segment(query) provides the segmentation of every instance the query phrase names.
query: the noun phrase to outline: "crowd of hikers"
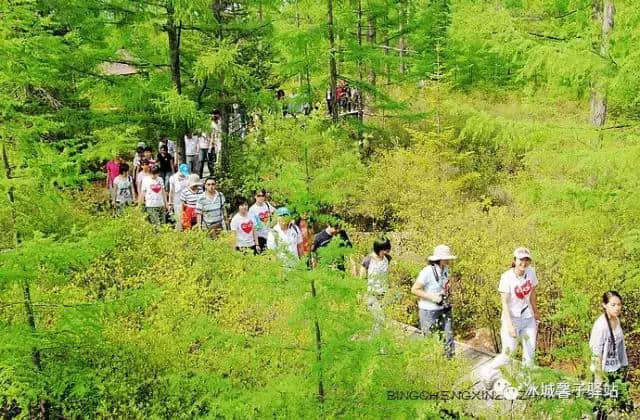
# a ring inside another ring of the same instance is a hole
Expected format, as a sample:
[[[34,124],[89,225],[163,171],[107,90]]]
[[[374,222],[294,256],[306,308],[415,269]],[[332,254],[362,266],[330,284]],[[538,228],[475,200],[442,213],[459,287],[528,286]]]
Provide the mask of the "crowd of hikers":
[[[287,206],[273,206],[265,189],[256,191],[251,205],[245,197],[239,197],[235,202],[237,211],[229,220],[224,193],[217,190],[216,177],[203,177],[204,164],[211,174],[220,152],[218,115],[212,122],[212,134],[186,135],[186,159],[180,163],[175,157],[175,143],[165,139],[159,143],[159,153],[154,157],[151,147],[139,143],[131,168],[120,156],[106,163],[107,185],[113,206],[118,214],[125,206],[137,204],[142,207],[152,224],[173,223],[177,230],[203,229],[214,240],[222,230],[231,230],[235,236],[235,249],[243,253],[260,254],[268,249],[273,250],[286,266],[292,266],[305,257],[310,268],[317,266],[319,251],[335,241],[341,247],[352,247],[348,235],[338,222],[332,222],[315,234],[309,215],[303,214],[295,218]],[[514,250],[511,266],[501,276],[496,290],[500,294],[502,310],[500,335],[502,344],[502,352],[481,369],[480,376],[489,389],[500,376],[500,368],[508,363],[516,352],[518,344],[522,343],[522,366],[534,367],[538,326],[541,319],[536,297],[537,278],[529,249],[520,247]],[[427,264],[419,273],[410,291],[417,299],[420,329],[425,337],[436,330],[443,337],[445,356],[454,357],[454,329],[452,319],[451,287],[449,281],[452,263],[456,258],[448,245],[437,245],[427,260]],[[621,325],[622,297],[615,291],[607,291],[602,297],[602,313],[594,323],[589,342],[593,357],[591,370],[597,383],[611,384],[617,381],[626,381],[628,362],[623,332]],[[378,333],[385,324],[385,307],[388,303],[388,280],[391,246],[390,239],[383,237],[373,241],[372,251],[361,263],[351,265],[352,274],[367,279],[366,303],[374,320],[373,334]],[[330,260],[334,269],[346,271],[346,258],[338,257]],[[631,407],[630,399],[620,401],[620,409]],[[598,417],[603,418],[604,409],[599,408]]]

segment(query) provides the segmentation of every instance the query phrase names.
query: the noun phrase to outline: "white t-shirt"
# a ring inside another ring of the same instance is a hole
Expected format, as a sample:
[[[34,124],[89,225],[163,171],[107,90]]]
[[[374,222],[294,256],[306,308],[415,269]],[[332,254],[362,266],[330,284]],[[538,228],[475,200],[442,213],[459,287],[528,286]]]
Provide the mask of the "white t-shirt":
[[[132,179],[130,176],[124,177],[120,175],[113,180],[115,191],[115,203],[131,203],[133,200],[132,194],[133,186]]]
[[[198,153],[198,138],[197,136],[189,137],[185,135],[184,140],[185,138],[185,151],[186,155],[197,155]]]
[[[499,293],[508,293],[508,304],[511,317],[525,318],[529,318],[533,317],[533,312],[531,306],[530,299],[532,290],[538,283],[536,275],[532,267],[528,267],[522,277],[518,277],[513,268],[508,270],[502,274],[498,288]]]
[[[208,136],[204,133],[203,133],[199,136],[198,137],[198,144],[200,149],[206,149],[208,150],[210,146],[210,140]]]
[[[251,247],[256,245],[253,235],[254,228],[255,224],[253,220],[249,215],[243,217],[240,213],[236,213],[233,217],[230,224],[230,229],[236,233],[236,247]]]
[[[302,243],[302,237],[296,229],[292,227],[288,227],[286,231],[282,230],[281,226],[278,223],[274,228],[269,231],[267,239],[267,249],[287,249],[287,255],[279,251],[278,256],[282,258],[287,258],[294,257],[298,260],[298,244]]]
[[[142,188],[142,183],[144,179],[150,177],[151,175],[150,173],[146,173],[143,171],[139,171],[136,176],[136,188],[137,186],[138,193],[140,193]]]
[[[438,264],[434,265],[429,264],[420,271],[417,280],[418,283],[423,285],[423,290],[429,292],[447,294],[449,289],[448,274],[448,268],[447,266],[443,272]],[[418,303],[419,309],[428,310],[438,310],[443,309],[443,306],[436,304],[436,303],[426,299],[420,298]],[[434,268],[437,275],[437,279],[434,273]]]
[[[267,238],[270,230],[270,223],[271,215],[275,212],[275,208],[269,204],[265,202],[261,207],[254,203],[249,209],[249,216],[253,218],[256,224],[256,229],[258,236],[263,238]]]
[[[362,265],[367,271],[368,290],[371,292],[382,294],[386,292],[389,267],[390,256],[386,256],[381,259],[372,254],[364,258]]]
[[[156,177],[155,180],[152,176],[148,176],[143,179],[141,188],[141,192],[144,196],[145,207],[164,207],[165,203],[165,196],[164,183],[161,177]]]
[[[613,372],[618,370],[623,367],[628,366],[628,362],[624,340],[623,332],[619,321],[613,331],[615,346],[615,351],[611,338],[611,333],[604,314],[602,314],[595,322],[592,329],[590,337],[589,345],[594,356],[603,358],[601,367],[604,372]]]
[[[181,204],[180,195],[183,189],[187,187],[189,183],[189,180],[187,176],[185,176],[179,172],[173,174],[169,179],[169,183],[170,189],[173,193],[172,201],[174,205],[179,207]]]

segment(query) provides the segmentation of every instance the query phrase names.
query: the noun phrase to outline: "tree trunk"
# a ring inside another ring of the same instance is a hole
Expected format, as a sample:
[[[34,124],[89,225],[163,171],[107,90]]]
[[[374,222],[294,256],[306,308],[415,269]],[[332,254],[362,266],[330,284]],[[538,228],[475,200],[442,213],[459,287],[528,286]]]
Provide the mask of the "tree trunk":
[[[330,88],[334,99],[331,103],[331,115],[333,123],[337,123],[339,115],[338,112],[338,103],[336,95],[336,88],[338,75],[336,61],[336,53],[334,33],[333,6],[333,0],[327,0],[327,24],[330,55],[329,63],[330,83]]]
[[[32,331],[35,332],[36,328],[29,283],[26,278],[22,280],[23,296],[23,302],[27,323]],[[14,230],[14,247],[16,248],[20,245],[21,239],[17,227],[17,217],[15,209],[15,187],[10,185],[7,192],[7,196],[10,207],[11,223]],[[13,167],[10,163],[5,139],[2,143],[2,156],[7,180],[10,181],[14,178],[13,173]],[[32,361],[38,370],[42,369],[40,353],[38,349],[34,347],[32,350]]]
[[[181,94],[181,82],[180,59],[180,44],[181,28],[182,24],[180,23],[176,26],[174,15],[175,11],[172,3],[170,1],[167,5],[167,30],[169,46],[169,62],[174,86],[179,94]]]
[[[607,59],[610,44],[609,39],[614,26],[615,9],[613,0],[593,0],[593,17],[597,24],[601,25],[601,40],[599,53],[602,58]],[[603,80],[596,80],[592,84],[590,104],[591,112],[591,124],[597,127],[601,127],[605,125],[607,114],[607,99],[605,86]]]
[[[375,48],[376,42],[376,18],[372,13],[368,18],[367,41],[372,48]],[[369,83],[374,87],[376,83],[376,72],[375,65],[371,62],[369,72]]]

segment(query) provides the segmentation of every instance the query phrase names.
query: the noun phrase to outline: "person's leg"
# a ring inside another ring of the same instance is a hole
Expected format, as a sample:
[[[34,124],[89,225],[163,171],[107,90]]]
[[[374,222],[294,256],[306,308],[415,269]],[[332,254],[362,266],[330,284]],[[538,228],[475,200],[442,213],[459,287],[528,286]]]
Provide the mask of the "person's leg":
[[[378,334],[382,327],[384,323],[384,310],[379,298],[375,294],[370,294],[367,298],[367,305],[369,310],[372,314],[374,322],[373,327],[373,335]]]
[[[523,365],[527,367],[532,367],[535,363],[535,355],[537,332],[537,324],[534,317],[522,319],[522,324],[519,329],[518,336],[522,338],[523,354]]]
[[[213,176],[214,174],[214,168],[213,163],[215,160],[215,153],[212,149],[212,151],[207,153],[207,164],[209,172],[209,176]]]
[[[205,149],[200,149],[199,158],[199,171],[198,173],[200,178],[202,178],[204,169],[205,162],[207,158],[207,150]]]
[[[453,358],[455,351],[455,345],[453,335],[452,310],[451,309],[447,310],[444,310],[441,315],[442,323],[444,333],[445,355],[449,358]]]
[[[508,358],[512,357],[516,350],[517,342],[517,322],[516,318],[513,318],[512,321],[516,330],[516,337],[512,337],[509,333],[506,326],[504,322],[502,322],[500,333],[501,338],[502,348],[501,353]]]
[[[261,253],[265,251],[267,242],[267,239],[259,236],[258,239],[258,246],[259,244],[261,251],[258,253]]]
[[[436,311],[421,309],[419,309],[419,314],[420,328],[424,337],[428,336],[432,328],[437,320],[437,313],[440,311],[434,310]]]

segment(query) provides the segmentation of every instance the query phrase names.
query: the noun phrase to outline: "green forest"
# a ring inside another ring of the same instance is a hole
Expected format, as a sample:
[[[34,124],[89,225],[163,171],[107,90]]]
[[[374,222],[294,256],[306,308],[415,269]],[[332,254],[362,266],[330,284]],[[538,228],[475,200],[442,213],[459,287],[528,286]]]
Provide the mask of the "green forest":
[[[472,362],[460,356],[445,358],[438,335],[412,340],[399,326],[420,327],[417,299],[411,288],[437,244],[447,244],[457,258],[449,267],[454,338],[497,354],[501,351],[501,274],[511,267],[516,247],[530,248],[538,283],[536,291],[539,320],[534,369],[519,369],[519,354],[505,376],[511,385],[592,382],[590,332],[603,310],[603,293],[615,289],[624,305],[620,319],[628,361],[622,393],[640,405],[640,170],[640,103],[640,9],[634,0],[0,0],[0,416],[7,418],[59,419],[104,418],[273,418],[568,419],[591,418],[601,403],[588,397],[523,399],[516,402],[421,398],[438,392],[472,389]],[[338,223],[349,234],[353,247],[328,246],[314,263],[283,264],[275,251],[250,256],[234,250],[236,235],[225,230],[213,240],[202,230],[178,231],[170,224],[152,225],[140,205],[114,210],[104,167],[118,155],[133,169],[139,142],[152,147],[155,158],[160,140],[174,144],[175,169],[189,157],[187,139],[193,134],[210,135],[214,110],[221,120],[216,164],[206,168],[225,197],[229,220],[238,210],[239,197],[253,202],[256,191],[266,190],[274,206],[308,217],[316,234]],[[382,235],[391,241],[384,328],[373,334],[374,319],[367,305],[368,283],[354,272]],[[611,406],[611,418],[639,418],[640,411]],[[421,393],[418,398],[389,398],[395,390]],[[345,272],[335,268],[336,258],[348,263]]]

